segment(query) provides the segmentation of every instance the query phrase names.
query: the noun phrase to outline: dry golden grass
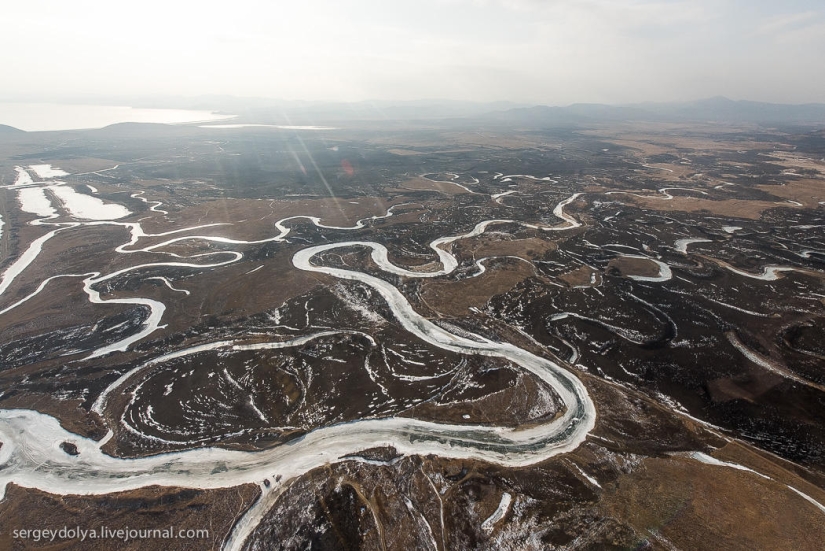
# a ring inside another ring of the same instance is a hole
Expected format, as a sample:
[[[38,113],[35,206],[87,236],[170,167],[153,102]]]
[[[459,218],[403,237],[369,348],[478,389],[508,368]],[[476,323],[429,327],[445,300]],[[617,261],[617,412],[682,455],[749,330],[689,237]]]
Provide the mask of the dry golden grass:
[[[289,200],[220,199],[187,207],[166,217],[158,215],[143,222],[144,229],[149,233],[157,233],[187,226],[211,223],[227,223],[232,225],[220,227],[218,234],[240,239],[253,239],[274,235],[278,232],[273,227],[274,222],[289,216],[314,216],[320,218],[323,224],[339,226],[352,226],[360,219],[375,215],[382,216],[393,203],[382,198],[370,197],[363,197],[356,199],[326,198],[296,198]],[[174,225],[170,224],[170,220],[174,220]]]
[[[595,282],[598,285],[601,275],[588,266],[583,265],[562,275],[558,278],[572,287],[579,286],[590,286],[592,284],[594,274],[596,275]]]
[[[781,185],[761,185],[756,187],[759,189],[781,198],[794,201],[801,203],[807,208],[816,208],[821,201],[825,201],[825,179],[800,179]]]
[[[513,385],[491,393],[477,399],[444,404],[424,402],[402,413],[401,416],[456,424],[483,424],[497,426],[525,426],[530,419],[531,410],[538,402],[544,389],[532,374],[523,374],[518,377]]]
[[[454,183],[441,181],[435,181],[424,178],[418,177],[405,181],[399,185],[400,190],[427,191],[435,191],[449,196],[469,193],[466,189]]]
[[[793,151],[784,151],[778,150],[763,154],[772,164],[776,164],[791,169],[816,170],[821,173],[825,173],[825,160],[804,157]]]
[[[665,153],[674,154],[686,153],[686,150],[705,151],[773,150],[777,144],[770,142],[744,141],[737,139],[727,140],[725,134],[735,135],[745,132],[753,131],[755,127],[746,125],[729,125],[690,123],[616,123],[599,128],[581,132],[581,134],[602,138],[621,146],[638,150],[646,156]]]
[[[370,142],[377,145],[385,145],[400,149],[422,147],[428,148],[428,153],[433,153],[432,148],[436,147],[440,148],[436,153],[445,153],[468,152],[476,151],[480,148],[509,149],[519,149],[540,147],[551,148],[558,148],[562,143],[558,141],[548,142],[551,138],[529,134],[522,134],[514,132],[499,133],[487,132],[436,131],[431,134],[421,135],[412,134],[373,138]]]
[[[31,335],[90,324],[107,316],[115,315],[130,310],[131,306],[120,304],[92,304],[83,289],[82,277],[68,277],[54,280],[47,285],[44,291],[12,310],[9,315],[0,317],[0,331],[3,335],[2,341],[6,343]],[[3,301],[3,307],[8,306],[11,301]]]
[[[727,467],[704,464],[689,458],[645,458],[642,467],[629,474],[620,476],[616,482],[605,489],[601,506],[606,514],[626,521],[641,534],[658,533],[679,549],[710,550],[792,549],[801,551],[820,550],[825,539],[825,525],[822,521],[822,512],[780,482],[765,479],[755,474]],[[806,484],[795,476],[795,484]]]
[[[455,249],[462,256],[471,255],[475,258],[498,256],[516,256],[529,261],[541,257],[547,253],[557,249],[557,244],[551,241],[537,237],[518,239],[500,239],[491,231],[478,237],[463,241]]]
[[[717,201],[693,197],[677,196],[670,200],[665,200],[655,197],[641,197],[630,195],[625,195],[622,200],[631,202],[645,209],[669,212],[670,211],[695,212],[705,211],[714,215],[734,217],[757,220],[761,217],[762,213],[766,210],[778,207],[776,202],[746,200],[727,200]]]
[[[291,266],[291,256],[294,251],[285,250],[261,262],[237,264],[224,267],[220,270],[204,272],[191,280],[192,284],[180,283],[189,289],[199,302],[198,307],[201,316],[231,312],[234,317],[248,316],[276,308],[289,299],[309,291],[320,283],[330,280],[322,274],[309,274]],[[175,318],[176,310],[170,317],[170,324]],[[187,310],[186,306],[182,304],[181,310]]]
[[[618,270],[622,276],[630,276],[655,277],[659,275],[659,266],[651,260],[639,258],[633,258],[621,256],[611,260],[608,264],[608,269],[614,268]]]
[[[610,138],[609,142],[622,147],[633,149],[639,152],[644,156],[650,156],[660,154],[677,154],[676,148],[671,145],[663,145],[651,142],[656,140],[656,138],[638,136],[634,138],[628,137],[622,139]]]
[[[697,170],[689,165],[684,165],[676,163],[655,163],[649,164],[641,170],[653,177],[657,180],[665,182],[676,182],[684,184],[685,180],[697,175]]]
[[[505,265],[490,267],[480,276],[452,282],[448,281],[428,281],[422,286],[421,296],[430,308],[447,316],[466,316],[470,307],[483,307],[489,299],[496,295],[506,292],[525,279],[534,275],[533,265],[513,259]]]
[[[737,441],[729,441],[726,445],[713,452],[714,456],[723,461],[737,463],[748,467],[779,482],[789,485],[807,494],[820,503],[825,503],[825,475],[799,466],[789,461],[780,458],[770,453]]]

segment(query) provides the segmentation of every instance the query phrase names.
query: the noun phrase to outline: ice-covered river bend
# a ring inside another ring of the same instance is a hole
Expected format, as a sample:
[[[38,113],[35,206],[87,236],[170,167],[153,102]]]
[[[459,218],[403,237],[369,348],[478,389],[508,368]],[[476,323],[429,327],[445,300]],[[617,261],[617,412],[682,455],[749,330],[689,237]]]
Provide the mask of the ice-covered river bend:
[[[367,241],[349,241],[310,247],[295,254],[292,263],[301,270],[324,273],[337,278],[358,281],[375,289],[386,301],[399,323],[410,333],[436,347],[453,352],[504,358],[526,369],[551,385],[566,405],[563,414],[550,421],[525,429],[442,424],[407,418],[361,420],[315,430],[289,444],[253,453],[214,448],[196,449],[133,459],[115,458],[102,452],[99,443],[65,431],[55,418],[31,410],[0,410],[0,494],[4,493],[8,482],[57,494],[103,494],[155,485],[209,489],[257,483],[265,494],[236,526],[225,548],[239,548],[287,482],[312,469],[369,448],[388,445],[405,454],[433,454],[445,457],[480,459],[511,466],[531,464],[577,448],[594,426],[596,414],[594,406],[579,378],[555,363],[510,344],[481,339],[475,340],[452,334],[419,315],[396,287],[379,278],[355,271],[326,267],[313,263],[319,253],[341,247],[369,247],[374,261],[386,272],[413,277],[430,277],[451,272],[458,265],[453,255],[441,246],[464,236],[433,241],[432,247],[443,262],[441,272],[415,273],[389,263],[385,246]],[[75,457],[64,452],[59,444],[71,440],[80,452]],[[468,235],[482,233],[492,221],[480,224]],[[281,482],[264,486],[263,480],[277,480]],[[567,216],[560,216],[573,228]]]

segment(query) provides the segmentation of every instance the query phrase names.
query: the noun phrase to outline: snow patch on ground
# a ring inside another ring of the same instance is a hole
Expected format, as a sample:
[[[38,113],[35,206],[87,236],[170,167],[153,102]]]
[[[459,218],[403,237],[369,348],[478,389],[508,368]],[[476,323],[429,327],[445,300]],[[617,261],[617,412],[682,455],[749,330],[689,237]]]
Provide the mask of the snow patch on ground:
[[[113,220],[122,218],[131,214],[131,211],[122,205],[104,202],[99,198],[77,192],[73,188],[64,186],[49,186],[48,188],[63,204],[73,217],[82,219],[93,220]]]
[[[20,187],[29,185],[33,185],[34,183],[29,173],[22,167],[16,165],[15,170],[17,172],[17,176],[13,186]]]
[[[42,217],[52,217],[58,215],[53,207],[43,188],[27,187],[29,188],[22,188],[18,190],[18,199],[20,203],[22,211]]]
[[[47,179],[65,176],[70,174],[58,168],[54,167],[50,164],[39,164],[37,165],[30,165],[29,168],[35,172],[40,178]]]

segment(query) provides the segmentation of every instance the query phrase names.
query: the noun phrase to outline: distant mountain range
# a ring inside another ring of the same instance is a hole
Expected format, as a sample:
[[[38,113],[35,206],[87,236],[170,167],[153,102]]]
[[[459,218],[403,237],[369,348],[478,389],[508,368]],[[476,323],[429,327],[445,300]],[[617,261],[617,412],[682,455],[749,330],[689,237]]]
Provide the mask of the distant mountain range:
[[[299,124],[304,125],[327,124],[345,121],[423,121],[476,118],[495,112],[527,107],[527,105],[510,102],[482,103],[452,100],[379,101],[343,102],[314,102],[265,100],[253,99],[246,101],[241,98],[203,98],[199,101],[185,105],[187,109],[210,109],[238,115],[238,121],[285,125]]]
[[[236,115],[230,122],[284,125],[335,125],[350,121],[394,123],[401,126],[410,123],[464,125],[496,125],[541,128],[585,125],[606,122],[678,122],[749,123],[776,126],[825,126],[825,104],[817,103],[794,105],[731,100],[724,97],[715,97],[691,102],[649,103],[614,105],[583,103],[560,107],[523,105],[507,102],[480,103],[448,100],[388,101],[368,101],[349,103],[334,103],[291,101],[223,96],[205,96],[194,98],[134,98],[106,103],[145,107],[205,110]],[[9,138],[21,130],[0,124],[0,136]],[[137,124],[111,129],[117,133],[135,132]]]
[[[233,108],[222,107],[222,111],[238,114],[240,120],[278,124],[324,124],[350,120],[371,121],[430,121],[451,119],[533,126],[552,126],[623,121],[758,123],[776,125],[782,124],[795,125],[825,124],[825,104],[790,105],[731,100],[723,97],[715,97],[696,101],[676,103],[646,103],[623,105],[581,104],[559,107],[519,105],[505,102],[491,103],[479,103],[443,100],[430,100],[399,102],[383,101],[369,101],[353,103],[328,103],[284,102],[279,104],[260,102],[248,104],[235,100]],[[208,101],[202,101],[189,108],[208,109]]]
[[[24,131],[14,127],[8,125],[0,124],[0,135],[13,135],[26,133]]]
[[[596,104],[575,104],[565,107],[536,106],[489,113],[485,118],[503,123],[539,126],[626,121],[685,122],[748,123],[779,125],[825,125],[825,104],[813,104],[793,105],[731,100],[722,96],[690,102],[674,103],[649,103],[615,106]]]
[[[239,115],[239,120],[279,124],[319,124],[350,120],[373,121],[427,121],[450,119],[473,119],[481,121],[537,126],[593,123],[601,121],[662,121],[717,122],[804,125],[825,124],[825,103],[794,105],[731,100],[722,96],[688,102],[644,103],[621,105],[591,104],[582,103],[562,107],[536,106],[506,102],[483,103],[440,99],[408,101],[366,101],[350,103],[283,101],[254,98],[236,98],[225,96],[210,96],[199,98],[176,98],[170,107],[204,110],[210,109]],[[160,106],[143,103],[143,107]]]
[[[760,123],[774,125],[825,125],[825,104],[793,105],[731,100],[722,96],[688,102],[644,103],[621,105],[589,104],[582,103],[562,107],[536,106],[506,102],[483,103],[440,99],[409,101],[367,101],[347,103],[289,101],[255,98],[238,98],[227,96],[205,96],[200,98],[170,98],[156,99],[169,107],[204,110],[214,110],[238,115],[238,122],[251,122],[277,124],[327,124],[346,121],[430,121],[452,119],[491,123],[516,124],[526,126],[552,126],[623,121]],[[143,100],[139,107],[160,107],[161,105]]]

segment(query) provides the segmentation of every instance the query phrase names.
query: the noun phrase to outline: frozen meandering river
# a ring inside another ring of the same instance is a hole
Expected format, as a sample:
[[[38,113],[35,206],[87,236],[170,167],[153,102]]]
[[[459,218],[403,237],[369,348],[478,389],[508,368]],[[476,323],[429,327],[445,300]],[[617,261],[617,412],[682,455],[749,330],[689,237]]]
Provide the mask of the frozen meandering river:
[[[0,494],[9,482],[58,494],[103,494],[155,485],[210,489],[252,483],[260,484],[264,495],[236,527],[226,547],[240,546],[284,483],[312,469],[372,447],[389,445],[406,454],[431,454],[457,458],[470,457],[513,466],[530,464],[578,447],[595,424],[595,408],[580,380],[553,362],[507,343],[499,343],[484,339],[474,340],[455,335],[419,315],[396,287],[379,278],[356,271],[325,267],[315,263],[320,253],[342,247],[370,247],[373,259],[383,271],[408,277],[433,277],[450,273],[459,265],[447,246],[458,239],[481,234],[490,224],[512,222],[495,220],[480,223],[467,234],[439,239],[430,244],[443,264],[437,272],[414,272],[391,264],[385,246],[370,241],[348,241],[311,247],[294,254],[293,264],[301,270],[324,273],[337,278],[358,281],[373,288],[385,300],[402,326],[409,332],[432,345],[448,351],[507,359],[541,378],[555,389],[566,407],[561,417],[526,429],[445,424],[405,418],[364,420],[318,429],[291,443],[255,453],[212,448],[198,449],[133,459],[115,458],[101,452],[101,443],[75,435],[63,429],[55,418],[31,410],[0,410]],[[123,272],[161,266],[190,266],[196,269],[239,261],[241,253],[223,251],[233,257],[227,261],[200,265],[174,262],[139,265],[106,275],[87,274],[83,286],[92,302],[102,301],[93,286]],[[153,312],[144,329],[134,336],[95,351],[91,357],[125,349],[157,327],[166,305],[140,298],[117,301],[148,305]],[[132,240],[117,250],[122,254],[160,248],[163,244],[142,249],[126,250],[145,235],[138,223],[110,222],[88,222],[82,225],[112,224],[130,229]],[[39,255],[41,247],[34,245],[4,277],[2,291]],[[562,202],[555,212],[567,224],[544,229],[566,229],[579,224],[562,210],[579,195]],[[254,243],[218,237],[188,236],[170,238],[169,243],[184,239],[200,239],[230,243]],[[281,235],[259,242],[283,240],[290,229],[283,225],[286,219],[276,223]],[[78,456],[66,454],[59,445],[68,441],[77,445]],[[278,343],[277,347],[297,346],[319,335]],[[103,412],[105,396],[129,376],[114,382],[94,409]],[[261,485],[263,479],[282,481],[268,487]],[[327,228],[317,218],[305,217],[320,228]],[[354,227],[339,230],[364,227],[361,220]]]
[[[263,497],[238,521],[224,548],[238,549],[291,480],[312,469],[347,458],[363,450],[379,446],[391,446],[403,454],[432,454],[444,457],[480,459],[508,466],[528,465],[577,448],[595,424],[595,407],[580,379],[552,361],[505,342],[455,334],[418,314],[395,285],[375,276],[349,269],[324,266],[322,254],[341,248],[369,248],[372,260],[384,273],[411,278],[432,278],[451,274],[460,264],[449,248],[453,242],[483,234],[493,224],[517,224],[545,231],[562,231],[579,227],[581,223],[563,210],[582,194],[575,194],[558,203],[553,212],[563,223],[551,226],[508,220],[484,220],[466,233],[438,238],[429,244],[441,264],[438,270],[417,271],[392,264],[386,245],[366,240],[333,242],[304,248],[291,258],[295,268],[366,284],[382,297],[401,326],[413,336],[443,350],[463,354],[501,358],[517,365],[552,386],[565,406],[559,417],[525,428],[513,428],[447,424],[400,417],[361,420],[317,429],[290,443],[254,453],[207,447],[126,460],[103,453],[101,443],[65,431],[54,417],[30,410],[0,410],[0,499],[9,483],[57,494],[104,494],[155,485],[209,489],[258,483]],[[285,241],[294,222],[304,219],[322,230],[354,230],[366,227],[369,221],[393,216],[392,206],[384,215],[366,218],[349,227],[327,226],[313,216],[290,216],[275,223],[278,235],[253,242],[219,236],[194,234],[197,230],[219,224],[207,224],[153,235],[145,233],[140,223],[116,221],[130,213],[112,204],[104,214],[77,214],[71,222],[55,222],[57,214],[40,189],[25,181],[20,192],[23,210],[43,217],[33,223],[56,228],[35,240],[0,277],[0,296],[23,274],[40,254],[44,243],[59,233],[89,226],[111,225],[128,231],[129,240],[115,249],[118,254],[159,253],[168,245],[191,240],[242,246]],[[83,278],[83,288],[91,301],[142,305],[151,311],[138,332],[91,352],[90,358],[123,351],[159,328],[167,305],[148,298],[102,299],[95,286],[132,271],[149,272],[146,279],[161,279],[174,291],[182,291],[151,270],[159,268],[211,269],[241,261],[243,253],[230,250],[208,252],[197,264],[178,257],[176,261],[140,264],[108,273],[59,274],[46,279],[27,296],[12,304],[0,304],[0,316],[34,297],[57,278]],[[140,373],[175,357],[211,349],[288,348],[346,330],[332,330],[304,336],[291,340],[247,345],[230,341],[209,342],[187,350],[176,350],[147,361],[113,382],[96,401],[92,409],[106,419],[107,398]],[[656,263],[660,271],[656,277],[633,277],[644,282],[667,282],[673,277],[667,263],[640,256]],[[770,281],[788,267],[768,266],[759,276],[724,265],[735,273]],[[76,191],[56,186],[50,190],[59,199],[72,200]],[[676,242],[676,250],[686,255],[688,244],[708,241],[701,239],[683,239]],[[64,441],[76,444],[79,454],[70,456],[59,447]],[[137,244],[146,237],[167,238],[143,248]],[[502,501],[499,508],[506,512],[509,502]],[[161,204],[154,201],[151,210],[155,211]],[[497,518],[495,514],[487,520],[494,524]]]

